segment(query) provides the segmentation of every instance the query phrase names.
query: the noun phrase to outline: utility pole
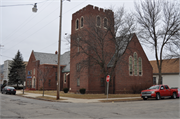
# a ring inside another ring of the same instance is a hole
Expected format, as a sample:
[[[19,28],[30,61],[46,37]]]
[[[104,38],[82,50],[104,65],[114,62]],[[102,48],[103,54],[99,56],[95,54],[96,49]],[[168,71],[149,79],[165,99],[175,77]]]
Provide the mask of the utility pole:
[[[61,46],[61,30],[62,16],[62,0],[60,0],[60,16],[59,29],[59,38],[58,51],[58,67],[57,72],[58,76],[57,80],[58,78],[57,85],[57,95],[56,99],[58,100],[60,96],[59,94],[60,90],[60,75],[61,71],[60,66],[60,60]]]

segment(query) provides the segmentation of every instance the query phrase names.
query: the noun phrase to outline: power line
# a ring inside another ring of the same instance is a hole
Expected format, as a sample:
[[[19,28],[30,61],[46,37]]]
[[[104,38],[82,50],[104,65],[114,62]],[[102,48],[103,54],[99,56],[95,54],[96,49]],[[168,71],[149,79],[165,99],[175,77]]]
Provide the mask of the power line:
[[[16,30],[14,30],[15,31],[10,34],[10,35],[3,39],[6,39],[5,41],[6,41],[7,43],[6,44],[10,42],[7,42],[7,41],[10,41],[8,39],[11,38],[16,32],[18,32],[19,30],[22,29],[24,26],[26,26],[26,24],[28,24],[32,19],[36,18],[36,16],[32,17],[32,15],[29,18],[25,20],[26,21],[19,26]],[[50,3],[44,7],[40,12],[38,12],[37,14],[40,14],[44,8],[44,9],[51,4]],[[45,0],[48,1],[48,0]],[[51,2],[52,2],[52,1]],[[32,17],[32,18],[31,17]]]
[[[55,19],[44,26],[42,27],[38,30],[33,33],[26,38],[22,40],[16,44],[14,45],[10,48],[4,51],[5,52],[6,52],[10,49],[14,47],[19,44],[33,35],[48,25],[57,19],[59,17],[55,18]]]
[[[15,45],[14,45],[10,48],[5,51],[3,52],[5,52],[14,47],[17,45],[18,45],[23,41],[27,39],[37,32],[41,30],[43,28],[51,23],[59,17],[56,18],[44,26],[40,28],[40,29],[36,31],[25,39],[22,40]],[[80,5],[86,1],[88,0],[84,0],[84,1],[71,9],[63,13],[64,14],[75,8]],[[57,8],[53,11],[54,12]],[[41,21],[44,20],[43,18]],[[45,19],[47,17],[46,15]],[[32,28],[31,26],[30,30]],[[49,44],[48,48],[50,46]],[[59,8],[59,7],[58,6],[58,8]],[[51,13],[52,13],[52,12],[51,11]],[[49,16],[49,15],[48,14],[48,16]],[[39,23],[39,22],[38,21],[38,23]],[[28,30],[29,30],[29,29],[28,28]],[[21,36],[21,35],[20,34],[20,36]],[[54,43],[53,42],[53,44],[54,44]]]

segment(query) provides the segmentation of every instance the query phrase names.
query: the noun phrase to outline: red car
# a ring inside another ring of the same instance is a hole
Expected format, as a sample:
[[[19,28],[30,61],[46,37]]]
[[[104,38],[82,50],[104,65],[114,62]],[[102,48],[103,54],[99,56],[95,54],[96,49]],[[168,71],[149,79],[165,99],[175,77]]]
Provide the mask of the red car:
[[[153,85],[155,86],[151,86],[149,89],[141,91],[141,96],[140,94],[141,98],[144,98],[142,99],[147,100],[149,98],[156,98],[158,100],[165,97],[171,97],[175,99],[176,98],[178,94],[178,90],[176,89],[171,89],[167,86],[169,85]]]

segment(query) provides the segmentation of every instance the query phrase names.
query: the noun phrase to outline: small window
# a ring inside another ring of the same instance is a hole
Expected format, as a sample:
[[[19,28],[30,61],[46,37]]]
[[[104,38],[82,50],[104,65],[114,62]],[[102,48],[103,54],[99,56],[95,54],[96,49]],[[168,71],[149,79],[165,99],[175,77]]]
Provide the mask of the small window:
[[[55,72],[55,79],[57,82],[57,72]]]
[[[79,20],[77,18],[76,23],[76,30],[79,29]]]
[[[153,77],[153,85],[156,85],[156,77]]]
[[[129,74],[132,75],[133,75],[133,65],[132,60],[132,56],[130,56],[129,59]]]
[[[134,75],[137,76],[138,75],[137,72],[137,53],[135,51],[134,56]]]
[[[77,86],[80,86],[80,78],[78,78],[77,81]]]
[[[97,16],[97,26],[100,27],[100,18],[101,17]]]
[[[82,29],[84,22],[83,24],[84,21],[82,16],[81,19],[81,27]]]
[[[66,83],[66,72],[64,75],[64,83]]]
[[[107,18],[104,18],[104,28],[107,28]]]
[[[164,86],[166,87],[164,88],[169,89],[167,85]]]

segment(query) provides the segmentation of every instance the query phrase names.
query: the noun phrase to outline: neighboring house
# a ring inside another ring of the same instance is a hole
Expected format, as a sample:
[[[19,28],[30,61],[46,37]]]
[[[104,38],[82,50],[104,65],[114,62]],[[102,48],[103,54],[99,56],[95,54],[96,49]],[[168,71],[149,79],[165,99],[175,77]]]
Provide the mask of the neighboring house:
[[[168,87],[180,87],[179,80],[180,82],[179,67],[180,69],[179,62],[179,58],[175,58],[177,59],[163,60],[162,65],[162,82],[159,83],[162,84],[166,84],[170,86]],[[159,76],[158,77],[159,72],[157,66],[156,60],[154,61],[150,61],[151,64],[153,68],[153,84],[158,84],[158,80]]]
[[[43,81],[44,83],[44,89],[47,90],[53,90],[57,89],[57,67],[58,55],[56,51],[55,54],[45,53],[36,52],[32,51],[28,63],[26,67],[26,89],[32,89],[39,90],[43,88]],[[64,88],[69,87],[69,82],[70,62],[70,52],[67,52],[62,55],[61,55],[60,59],[61,71],[60,86],[61,90]]]
[[[10,64],[11,64],[13,60],[6,60],[5,62],[4,60],[3,71],[3,77],[2,84],[5,80],[7,83],[8,86],[9,77],[8,76],[10,72],[9,70],[10,66]],[[27,61],[24,61],[24,62],[26,68],[27,62]],[[21,84],[20,86],[22,86]]]
[[[1,65],[0,66],[0,84],[3,84],[3,79],[4,75],[3,74],[3,70],[4,64],[3,64]]]
[[[7,81],[7,83],[8,83],[9,79],[8,75],[9,75],[10,71],[9,71],[10,65],[12,63],[12,60],[6,60],[6,61],[4,61],[3,74],[5,76],[3,77],[3,81]],[[7,85],[8,85],[8,84]]]
[[[111,77],[110,84],[109,92],[112,93],[131,93],[132,91],[131,87],[135,85],[141,87],[147,85],[151,85],[153,84],[153,80],[152,67],[142,47],[136,35],[137,34],[133,34],[129,37],[130,42],[128,44],[126,43],[123,44],[125,48],[120,52],[123,54],[118,63],[116,67],[115,72],[113,77]],[[104,93],[105,91],[105,82],[106,84],[104,77],[101,75],[102,73],[100,68],[99,65],[90,66],[83,69],[84,70],[79,70],[81,65],[80,64],[83,60],[84,59],[89,58],[88,56],[79,52],[79,47],[73,48],[71,44],[70,67],[70,91],[73,92],[78,92],[80,88],[85,88],[87,93]],[[87,17],[91,17],[96,18],[91,22],[97,24],[96,26],[106,30],[104,24],[106,20],[107,23],[109,17],[114,17],[114,13],[110,10],[104,10],[101,8],[91,6],[93,5],[89,5],[74,13],[72,16],[72,24],[71,43],[72,43],[78,40],[78,38],[74,37],[77,34],[81,34],[85,29],[88,30],[90,29],[86,22]],[[110,54],[112,58],[108,60],[109,64],[108,63],[107,67],[111,68],[113,62],[113,56],[115,51],[115,46],[112,42],[107,42],[111,44],[112,45],[108,45],[107,43],[106,48],[113,54]],[[92,38],[89,35],[85,35],[88,40],[97,40]],[[76,56],[72,55],[76,53],[76,52],[80,53]],[[106,34],[109,36],[106,38],[111,38],[110,34]],[[106,16],[106,12],[108,12],[108,17]],[[100,19],[99,22],[98,21],[97,23],[98,19]],[[108,41],[108,39],[104,39],[106,40]]]

